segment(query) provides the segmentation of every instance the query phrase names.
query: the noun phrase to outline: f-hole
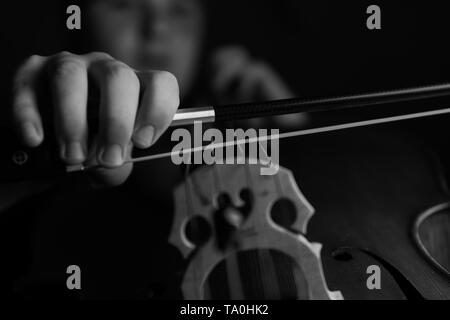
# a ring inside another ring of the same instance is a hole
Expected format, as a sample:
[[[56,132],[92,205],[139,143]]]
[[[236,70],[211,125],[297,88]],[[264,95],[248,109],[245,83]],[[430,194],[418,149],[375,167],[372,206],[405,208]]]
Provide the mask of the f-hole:
[[[288,230],[298,233],[300,230],[293,230],[293,226],[297,218],[297,210],[294,203],[290,200],[286,198],[281,198],[274,203],[271,209],[271,219],[278,225]]]
[[[225,250],[229,246],[238,246],[238,243],[235,242],[233,238],[235,231],[239,229],[240,225],[247,219],[252,209],[254,199],[253,195],[249,189],[242,189],[239,195],[244,205],[239,207],[234,204],[230,196],[226,193],[221,193],[217,198],[217,209],[213,215],[214,223],[216,234],[217,247],[221,250]]]

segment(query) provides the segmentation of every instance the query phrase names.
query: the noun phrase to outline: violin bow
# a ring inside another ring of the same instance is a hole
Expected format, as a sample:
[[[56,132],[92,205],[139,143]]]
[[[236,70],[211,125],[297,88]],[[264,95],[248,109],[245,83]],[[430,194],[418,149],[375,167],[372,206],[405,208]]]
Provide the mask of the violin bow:
[[[171,126],[192,125],[196,120],[205,123],[244,120],[253,118],[302,113],[330,111],[348,109],[352,109],[377,105],[404,102],[409,102],[441,97],[450,96],[450,83],[378,92],[353,95],[311,99],[298,99],[300,98],[253,103],[247,103],[224,106],[211,106],[199,108],[187,109],[182,109],[178,111],[173,120]]]
[[[427,103],[437,98],[449,98],[444,104],[450,105],[450,83],[439,84],[360,94],[322,98],[303,99],[299,98],[253,103],[246,103],[223,106],[210,106],[198,108],[190,108],[178,110],[172,122],[171,127],[192,125],[196,122],[207,123],[214,123],[293,114],[306,113],[310,114],[314,113],[344,110],[359,109],[403,103],[420,102]],[[368,126],[405,120],[436,116],[450,113],[450,108],[437,107],[435,109],[398,115],[379,117],[368,120],[334,124],[325,126],[304,129],[274,135],[270,135],[249,139],[214,144],[183,150],[183,154],[197,152],[207,149],[212,149],[246,144],[276,139],[282,139]],[[36,151],[18,150],[16,145],[11,158],[1,164],[0,181],[13,179],[18,167],[22,169],[19,175],[23,177],[36,175],[37,163],[47,162],[51,160],[48,155],[44,156]],[[52,161],[52,168],[49,163],[43,171],[74,172],[82,171],[98,167],[98,165],[89,165],[63,166],[59,165],[54,168],[56,162]],[[174,154],[172,151],[164,153],[127,159],[125,163],[143,162],[170,157]],[[22,163],[23,157],[27,159]]]
[[[333,111],[405,102],[423,101],[441,97],[450,97],[450,83],[441,84],[362,94],[314,99],[301,99],[297,98],[256,103],[246,103],[224,106],[210,106],[198,108],[180,109],[176,114],[172,122],[171,127],[192,125],[196,122],[209,123],[243,120],[254,118],[303,113],[309,113]],[[342,130],[373,125],[427,117],[450,113],[450,108],[432,110],[346,123],[299,130],[275,135],[270,135],[221,143],[214,143],[207,146],[202,146],[184,150],[183,153],[202,152],[205,148],[213,149],[260,142],[276,139],[283,139],[315,134]],[[139,157],[129,159],[124,163],[131,163],[144,162],[173,156],[175,152],[167,152],[154,155]],[[76,165],[67,167],[68,172],[80,171],[96,167],[95,165],[91,166]]]

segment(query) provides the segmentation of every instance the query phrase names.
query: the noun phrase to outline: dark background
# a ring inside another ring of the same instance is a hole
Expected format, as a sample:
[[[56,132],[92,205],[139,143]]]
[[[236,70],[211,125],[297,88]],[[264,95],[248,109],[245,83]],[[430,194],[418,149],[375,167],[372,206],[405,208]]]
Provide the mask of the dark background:
[[[265,60],[276,69],[299,97],[330,96],[450,82],[450,48],[449,44],[450,14],[449,6],[443,2],[379,1],[348,0],[344,1],[322,0],[309,1],[289,0],[214,0],[205,2],[207,6],[207,50],[211,51],[221,46],[238,44],[246,47],[255,58]],[[33,54],[50,55],[66,49],[76,53],[86,53],[83,41],[85,29],[70,32],[66,27],[66,9],[69,4],[78,4],[83,8],[85,0],[20,1],[5,1],[1,6],[0,34],[2,69],[0,77],[0,97],[3,102],[0,108],[1,123],[7,122],[7,112],[9,108],[10,84],[14,71],[25,58]],[[446,153],[446,116],[409,123],[410,129],[430,136],[430,142]],[[382,13],[382,30],[367,30],[366,25],[366,8],[372,4],[380,5]],[[340,114],[332,114],[331,119],[336,121]]]
[[[243,44],[254,56],[268,61],[279,70],[299,95],[323,95],[372,90],[446,81],[450,72],[448,43],[449,13],[446,5],[432,2],[390,1],[343,1],[247,0],[207,1],[210,8],[208,30],[211,47],[227,44]],[[11,73],[20,61],[32,54],[52,54],[62,50],[82,51],[78,42],[84,31],[68,31],[65,26],[67,1],[3,1],[1,13],[1,34],[3,70],[1,78],[3,89],[10,80]],[[382,12],[382,30],[369,31],[366,27],[366,8],[371,4],[380,5]],[[75,4],[81,1],[70,1]]]
[[[299,96],[337,95],[450,81],[450,52],[448,45],[449,12],[444,5],[430,2],[331,0],[298,1],[290,0],[209,0],[209,49],[228,44],[243,44],[256,57],[266,60],[280,72]],[[170,221],[160,224],[154,222],[154,212],[136,210],[148,204],[148,196],[154,190],[142,189],[142,194],[126,188],[87,194],[82,190],[58,190],[51,199],[31,199],[25,209],[21,208],[9,215],[7,223],[1,223],[0,237],[5,260],[1,272],[3,280],[12,282],[30,273],[32,279],[25,279],[24,292],[32,297],[39,297],[49,283],[64,284],[66,275],[60,272],[70,263],[88,264],[87,275],[95,274],[97,278],[91,282],[99,286],[91,287],[88,296],[116,297],[148,295],[143,279],[170,273],[165,265],[157,265],[150,259],[147,244],[152,243],[156,249],[154,256],[158,258],[168,251],[165,237],[170,227]],[[84,31],[69,31],[65,28],[67,1],[16,1],[3,1],[1,5],[0,33],[2,70],[0,78],[2,103],[0,115],[4,121],[9,105],[9,86],[14,70],[23,59],[32,54],[49,55],[65,49],[82,54],[80,42]],[[427,140],[442,157],[444,164],[449,163],[447,155],[449,116],[409,122],[407,129]],[[366,8],[373,3],[382,8],[382,30],[370,31],[366,28]],[[39,273],[39,266],[48,273],[40,274],[45,281],[37,283],[30,270]],[[338,141],[344,144],[359,135],[351,131]],[[345,159],[348,168],[353,168],[352,145],[348,145],[349,159]],[[128,199],[133,201],[135,213],[123,219],[123,213],[128,214],[130,209]],[[110,202],[116,206],[114,215],[103,205]],[[316,152],[327,148],[324,141],[324,146],[311,143]],[[382,145],[391,138],[385,134],[384,139],[376,142]],[[365,138],[361,138],[356,147],[365,146]],[[72,201],[71,207],[62,211],[68,200]],[[115,278],[115,274],[127,274],[124,278]],[[157,269],[151,276],[148,270],[152,267]],[[376,150],[367,156],[379,156]],[[329,160],[320,158],[324,166]],[[34,215],[28,214],[32,208],[36,211]],[[330,176],[340,170],[330,170]],[[165,180],[161,178],[157,183],[164,184]],[[318,195],[323,186],[317,186]],[[151,183],[153,188],[159,188],[155,183]],[[389,153],[385,160],[389,165]],[[395,176],[389,182],[396,182]],[[35,292],[27,287],[37,288]],[[318,174],[325,180],[327,176]]]

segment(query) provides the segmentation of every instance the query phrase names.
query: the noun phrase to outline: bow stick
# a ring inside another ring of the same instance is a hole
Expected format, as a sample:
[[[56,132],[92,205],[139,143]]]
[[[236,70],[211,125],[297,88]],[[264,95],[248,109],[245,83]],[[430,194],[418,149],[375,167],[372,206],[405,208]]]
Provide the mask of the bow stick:
[[[253,118],[283,115],[298,113],[311,113],[357,109],[362,110],[371,109],[376,111],[381,110],[383,106],[391,106],[396,103],[402,103],[421,102],[421,110],[414,112],[378,117],[367,120],[343,123],[335,123],[325,126],[303,129],[297,131],[259,137],[255,139],[248,139],[203,146],[181,151],[185,154],[204,150],[264,141],[275,139],[281,139],[367,126],[446,114],[450,114],[450,83],[439,84],[402,89],[336,97],[309,99],[293,99],[254,103],[248,103],[225,106],[213,106],[178,110],[170,127],[191,125],[198,121],[204,123],[243,120]],[[5,133],[4,138],[9,140],[5,141],[4,155],[0,159],[0,181],[21,180],[33,177],[44,177],[48,175],[80,171],[90,169],[97,166],[65,166],[55,160],[47,146],[42,146],[36,149],[24,149],[11,142],[11,136]],[[159,154],[128,159],[125,163],[148,161],[172,156],[173,152]],[[431,106],[436,98],[443,99],[438,102],[438,106]],[[391,112],[397,108],[390,108]],[[422,105],[427,105],[425,110]]]
[[[198,108],[182,109],[177,112],[172,122],[171,127],[192,125],[196,122],[209,123],[228,121],[244,120],[253,118],[301,113],[332,111],[405,102],[411,102],[443,97],[450,97],[450,83],[363,94],[313,99],[294,99],[280,100],[257,103],[246,103],[219,107],[211,106]],[[450,108],[439,109],[378,118],[306,129],[274,135],[264,136],[221,143],[215,143],[203,146],[182,150],[182,154],[198,152],[208,149],[214,149],[267,141],[274,139],[282,139],[368,126],[385,123],[428,117],[450,113]],[[170,157],[181,152],[176,151],[128,159],[124,163],[132,163],[143,162]],[[82,165],[66,167],[67,172],[81,171],[98,167],[97,165],[86,166]]]

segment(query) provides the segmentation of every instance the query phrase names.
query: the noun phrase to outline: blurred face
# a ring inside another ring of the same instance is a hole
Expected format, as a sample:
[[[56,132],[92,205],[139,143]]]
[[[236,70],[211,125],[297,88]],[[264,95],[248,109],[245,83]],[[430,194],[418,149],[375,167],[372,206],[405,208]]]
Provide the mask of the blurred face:
[[[91,4],[89,14],[95,50],[107,52],[115,58],[124,62],[133,68],[141,70],[145,69],[164,70],[171,72],[178,78],[182,94],[186,93],[191,88],[201,47],[202,29],[203,19],[201,6],[198,0],[97,0]]]

